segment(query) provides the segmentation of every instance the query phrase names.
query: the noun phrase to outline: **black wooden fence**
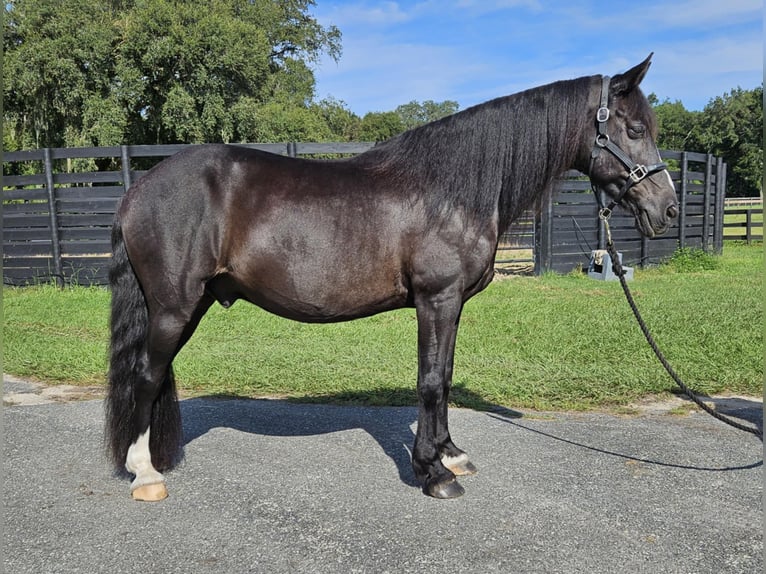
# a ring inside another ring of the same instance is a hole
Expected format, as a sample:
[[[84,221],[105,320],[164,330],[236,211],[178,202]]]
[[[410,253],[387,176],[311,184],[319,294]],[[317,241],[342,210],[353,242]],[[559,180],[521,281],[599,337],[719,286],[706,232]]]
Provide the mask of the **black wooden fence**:
[[[644,266],[659,263],[680,247],[700,248],[708,252],[720,253],[723,246],[723,225],[726,173],[726,165],[721,159],[708,154],[660,150],[661,156],[670,166],[669,171],[677,192],[679,204],[679,218],[665,235],[649,240],[635,230],[634,219],[627,211],[617,210],[610,221],[612,237],[626,265]],[[580,266],[587,266],[591,249],[604,249],[606,240],[604,227],[598,216],[598,209],[591,193],[583,193],[589,186],[587,181],[567,178],[560,180],[552,201],[538,217],[538,227],[536,231],[535,272],[550,270],[564,273]],[[576,171],[568,176],[582,175]]]
[[[744,241],[749,244],[755,241],[763,241],[763,205],[762,200],[758,200],[758,204],[753,200],[748,200],[748,205],[744,202],[732,202],[732,200],[727,200],[725,208],[727,217],[724,226],[724,238],[728,240],[735,240]]]
[[[115,206],[125,190],[153,164],[183,149],[183,145],[43,149],[5,153],[3,159],[3,279],[5,284],[20,285],[54,281],[60,283],[105,284],[110,251],[110,230]],[[591,250],[604,247],[604,232],[588,182],[579,172],[569,172],[557,182],[552,201],[539,214],[528,213],[512,226],[502,239],[496,261],[497,267],[524,270],[565,272],[587,267]],[[656,263],[669,256],[680,246],[697,247],[717,253],[722,247],[723,213],[726,165],[719,158],[699,153],[664,151],[662,157],[671,163],[671,173],[679,198],[681,213],[676,225],[662,238],[647,240],[635,230],[632,217],[618,210],[611,219],[612,234],[626,264],[640,266]],[[247,146],[292,156],[354,155],[370,148],[372,143],[287,143],[283,144],[242,144]]]

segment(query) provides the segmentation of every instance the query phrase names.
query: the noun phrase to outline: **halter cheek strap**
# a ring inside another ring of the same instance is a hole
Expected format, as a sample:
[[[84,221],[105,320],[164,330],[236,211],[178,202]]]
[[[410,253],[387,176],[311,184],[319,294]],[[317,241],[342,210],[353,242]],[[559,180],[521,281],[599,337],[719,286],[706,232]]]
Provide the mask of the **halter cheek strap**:
[[[666,169],[667,165],[661,162],[647,166],[637,164],[618,146],[611,140],[607,132],[607,123],[610,117],[610,111],[608,107],[608,100],[610,80],[610,76],[603,76],[600,97],[600,104],[596,115],[597,133],[591,155],[589,171],[593,191],[601,209],[602,216],[608,217],[614,208],[619,205],[631,187],[649,176]],[[608,151],[622,163],[628,170],[629,174],[618,195],[605,208],[601,202],[601,198],[597,187],[592,178],[593,166],[603,149]]]

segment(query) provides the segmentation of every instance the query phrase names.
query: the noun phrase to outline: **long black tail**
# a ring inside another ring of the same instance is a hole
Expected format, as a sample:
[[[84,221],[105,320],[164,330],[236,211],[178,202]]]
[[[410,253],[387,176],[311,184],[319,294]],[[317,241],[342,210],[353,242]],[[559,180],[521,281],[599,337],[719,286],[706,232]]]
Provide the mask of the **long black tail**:
[[[106,402],[106,445],[113,462],[118,471],[123,471],[128,448],[145,429],[140,427],[142,405],[137,402],[137,387],[144,384],[147,391],[156,387],[148,378],[148,366],[147,340],[149,329],[148,311],[143,292],[128,256],[119,219],[115,221],[112,232],[112,259],[109,275],[111,291],[111,317],[110,322],[111,336],[109,356],[108,391]],[[143,405],[144,409],[151,408],[151,419],[150,448],[153,464],[159,472],[176,466],[180,459],[182,434],[181,421],[172,367],[168,364],[166,374],[151,405]],[[149,392],[141,392],[140,397],[151,396]]]

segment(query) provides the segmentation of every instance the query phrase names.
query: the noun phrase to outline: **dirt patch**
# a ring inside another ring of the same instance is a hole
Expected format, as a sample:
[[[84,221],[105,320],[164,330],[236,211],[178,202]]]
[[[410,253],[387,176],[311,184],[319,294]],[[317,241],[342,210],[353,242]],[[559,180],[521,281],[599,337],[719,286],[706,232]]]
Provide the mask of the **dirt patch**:
[[[3,406],[23,406],[89,400],[102,400],[106,394],[106,388],[102,386],[52,385],[40,382],[27,380],[3,374]],[[600,411],[618,416],[634,416],[651,415],[684,416],[701,409],[683,395],[675,396],[652,396],[625,406],[601,409]],[[757,423],[762,420],[763,398],[738,395],[703,397],[704,402],[721,413]],[[537,416],[543,416],[547,413],[537,413]],[[182,392],[179,398],[186,398]],[[534,418],[535,412],[528,415]]]
[[[64,384],[60,385],[50,385],[39,382],[25,380],[3,374],[3,406],[22,405],[32,405],[47,404],[57,402],[64,402],[103,399],[105,395],[105,388],[101,386],[81,386]]]

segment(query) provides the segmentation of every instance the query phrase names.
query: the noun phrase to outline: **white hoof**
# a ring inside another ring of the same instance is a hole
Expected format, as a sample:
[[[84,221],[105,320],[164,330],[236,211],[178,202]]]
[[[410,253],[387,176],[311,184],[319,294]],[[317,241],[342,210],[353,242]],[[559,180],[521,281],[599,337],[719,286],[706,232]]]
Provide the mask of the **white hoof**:
[[[137,487],[131,491],[131,495],[134,500],[141,501],[155,502],[167,498],[168,492],[164,482],[159,483],[148,484]]]
[[[465,476],[472,475],[477,473],[477,469],[470,461],[467,454],[463,453],[456,457],[444,456],[440,459],[443,465],[457,476]]]

